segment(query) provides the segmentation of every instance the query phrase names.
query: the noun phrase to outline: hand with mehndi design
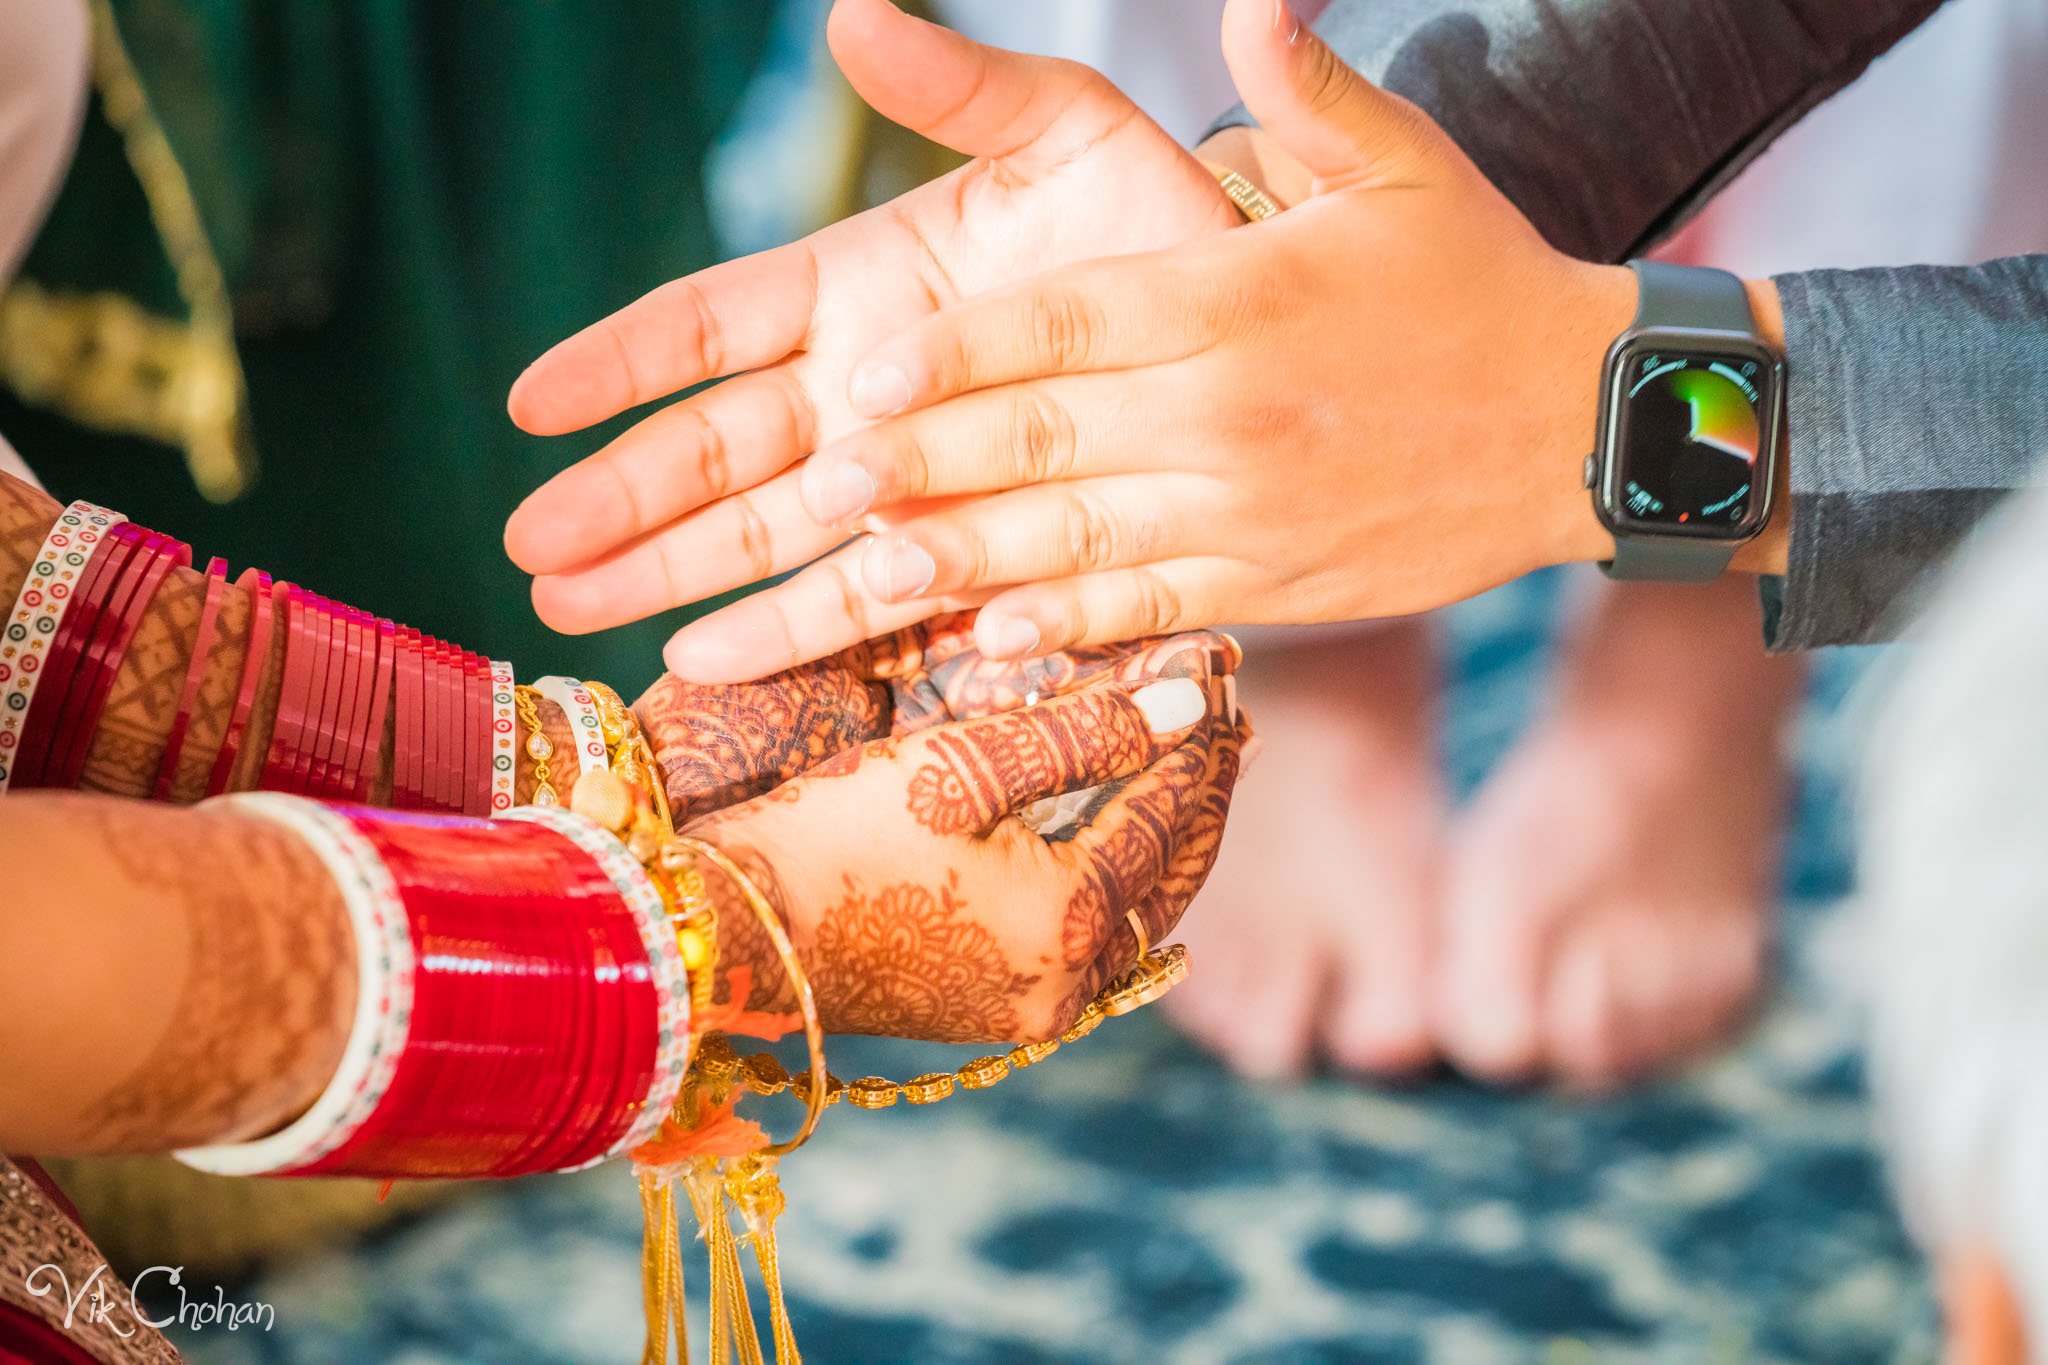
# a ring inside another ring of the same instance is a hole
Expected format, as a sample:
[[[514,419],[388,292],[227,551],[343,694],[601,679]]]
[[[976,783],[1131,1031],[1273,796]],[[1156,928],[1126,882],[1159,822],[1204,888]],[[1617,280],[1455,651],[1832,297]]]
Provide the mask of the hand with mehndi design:
[[[1197,678],[1192,670],[1140,684],[1108,678],[1030,706],[909,729],[850,748],[764,795],[695,820],[686,827],[739,861],[782,917],[809,977],[827,1030],[960,1042],[1037,1040],[1061,1031],[1111,976],[1133,962],[1139,946],[1125,912],[1135,910],[1153,944],[1168,935],[1214,860],[1245,735],[1225,674]],[[751,1009],[787,1009],[791,1002],[781,968],[743,900],[714,872],[723,960],[752,968]],[[1045,797],[1100,788],[1076,823],[1049,838],[1034,832],[1018,814]],[[1193,663],[1185,651],[1174,654],[1176,668]]]
[[[665,771],[670,801],[680,821],[744,801],[790,781],[845,750],[874,740],[1023,706],[1103,681],[1138,683],[1163,678],[1230,679],[1241,657],[1234,641],[1217,632],[1202,631],[1115,646],[1101,646],[1012,661],[989,661],[975,646],[972,614],[939,617],[759,681],[729,685],[702,685],[667,675],[645,693],[635,707]]]

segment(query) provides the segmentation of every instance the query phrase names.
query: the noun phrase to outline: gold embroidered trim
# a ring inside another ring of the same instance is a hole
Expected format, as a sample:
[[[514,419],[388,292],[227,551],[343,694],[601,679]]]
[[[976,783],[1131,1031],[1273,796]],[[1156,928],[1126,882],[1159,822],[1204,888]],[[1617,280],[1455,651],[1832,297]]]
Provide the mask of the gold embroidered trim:
[[[95,85],[144,195],[190,318],[185,323],[157,316],[117,293],[77,294],[47,290],[22,280],[0,297],[0,377],[24,399],[96,428],[143,436],[183,448],[191,475],[204,496],[229,502],[247,487],[256,467],[248,428],[246,383],[235,341],[232,308],[220,267],[211,249],[190,187],[120,38],[109,0],[92,0]]]

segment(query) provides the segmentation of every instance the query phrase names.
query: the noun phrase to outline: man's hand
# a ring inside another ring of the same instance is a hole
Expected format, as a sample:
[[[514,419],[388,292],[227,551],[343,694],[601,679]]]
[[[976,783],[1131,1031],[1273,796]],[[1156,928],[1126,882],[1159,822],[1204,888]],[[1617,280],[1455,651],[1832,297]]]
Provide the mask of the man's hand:
[[[972,163],[894,201],[783,248],[712,268],[667,285],[543,354],[512,388],[513,420],[535,434],[566,433],[713,378],[738,377],[662,409],[537,491],[513,516],[505,536],[512,559],[536,576],[534,606],[552,627],[573,633],[601,629],[711,596],[810,562],[838,546],[874,497],[858,468],[841,463],[832,478],[806,477],[800,460],[909,400],[882,384],[850,385],[852,363],[879,342],[943,307],[1072,262],[1157,248],[1230,227],[1239,219],[1204,168],[1096,73],[1075,64],[1002,52],[899,13],[884,0],[838,0],[829,23],[831,49],[855,89],[884,115],[976,158]],[[715,615],[716,629],[682,634],[667,652],[672,671],[703,683],[759,677],[827,651],[800,648],[788,621],[829,613],[843,622],[841,646],[974,602],[973,595],[927,595],[906,579],[886,608],[863,589],[857,545],[823,559],[766,602],[745,601]],[[1069,318],[1036,320],[1056,340]]]
[[[806,474],[819,484],[872,484],[883,529],[864,550],[861,599],[890,604],[950,596],[982,601],[977,639],[992,658],[1229,620],[1312,621],[1413,613],[1478,591],[1546,563],[1597,556],[1604,540],[1578,476],[1594,435],[1597,380],[1605,347],[1628,321],[1635,291],[1626,271],[1576,262],[1554,251],[1423,112],[1363,80],[1274,0],[1231,0],[1224,21],[1225,56],[1264,133],[1313,173],[1312,196],[1271,220],[1149,254],[1078,264],[940,311],[878,347],[855,366],[855,392],[886,386],[909,397],[905,410],[820,448]],[[761,594],[752,610],[786,623],[801,656],[840,647],[856,629],[839,605],[808,594],[800,579]],[[698,638],[732,629],[715,616],[691,628]]]

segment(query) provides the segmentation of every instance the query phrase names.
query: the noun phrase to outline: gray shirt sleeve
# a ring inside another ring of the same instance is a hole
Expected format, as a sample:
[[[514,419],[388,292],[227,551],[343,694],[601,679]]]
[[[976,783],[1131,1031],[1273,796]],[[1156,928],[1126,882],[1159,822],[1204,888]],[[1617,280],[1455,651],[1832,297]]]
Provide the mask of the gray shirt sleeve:
[[[1938,0],[1348,0],[1336,0],[1315,28],[1353,66],[1427,110],[1555,246],[1581,258],[1614,262],[1641,253],[1682,223],[1778,135],[1928,16]],[[1792,525],[1789,574],[1764,584],[1766,639],[1776,650],[1886,639],[1897,629],[1918,578],[1943,560],[2000,494],[2035,479],[2048,452],[2048,258],[2031,256],[1974,267],[1812,273],[1779,277],[1787,337]],[[1218,128],[1250,121],[1241,109],[1225,116]]]

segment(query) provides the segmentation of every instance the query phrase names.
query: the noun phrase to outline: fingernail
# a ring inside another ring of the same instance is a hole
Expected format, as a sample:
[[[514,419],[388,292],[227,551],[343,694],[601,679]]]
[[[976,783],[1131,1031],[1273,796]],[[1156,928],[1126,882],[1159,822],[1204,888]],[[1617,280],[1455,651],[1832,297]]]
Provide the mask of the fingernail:
[[[1025,657],[1033,653],[1041,643],[1041,633],[1036,623],[1027,618],[998,613],[983,612],[976,621],[976,642],[984,656],[993,659],[1008,659]]]
[[[808,513],[821,525],[835,527],[848,523],[868,510],[877,493],[876,481],[866,468],[849,460],[836,459],[823,461],[814,459],[806,465],[800,480],[800,491]]]
[[[1287,0],[1274,0],[1274,22],[1276,30],[1282,34],[1285,42],[1291,45],[1298,41],[1301,33],[1302,26],[1299,18]]]
[[[749,681],[782,671],[791,665],[791,650],[786,634],[773,622],[747,620],[708,620],[676,634],[664,650],[664,662],[670,672],[687,681],[705,684],[722,684]]]
[[[863,552],[863,576],[870,590],[883,601],[898,602],[922,595],[931,585],[935,576],[935,564],[931,555],[920,546],[902,536],[880,536],[871,538]]]
[[[858,366],[849,382],[849,399],[855,411],[860,415],[871,418],[891,416],[907,408],[911,400],[911,387],[907,376],[901,368],[892,364]]]
[[[1207,700],[1200,685],[1191,679],[1181,678],[1152,683],[1134,693],[1132,699],[1145,717],[1149,728],[1153,734],[1168,734],[1187,728],[1202,719],[1207,711]]]

